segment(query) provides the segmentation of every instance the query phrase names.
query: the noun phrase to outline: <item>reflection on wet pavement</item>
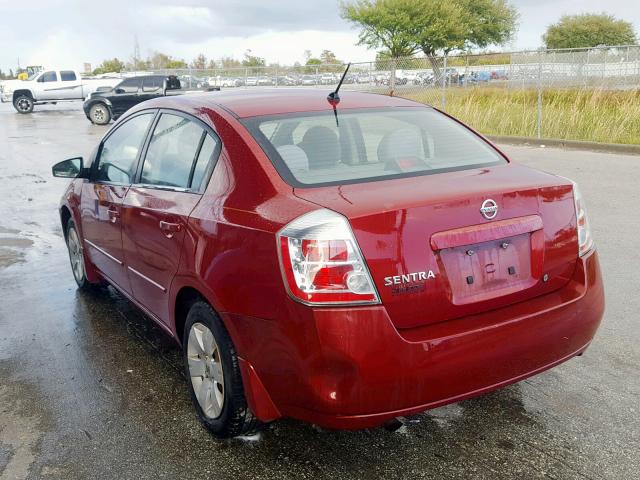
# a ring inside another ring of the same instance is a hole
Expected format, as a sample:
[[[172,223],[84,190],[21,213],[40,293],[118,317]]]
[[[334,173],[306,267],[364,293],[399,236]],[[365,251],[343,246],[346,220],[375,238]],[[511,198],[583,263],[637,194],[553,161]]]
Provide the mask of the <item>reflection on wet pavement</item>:
[[[607,283],[608,309],[602,330],[586,354],[544,374],[484,396],[403,419],[404,425],[395,432],[379,429],[351,432],[324,431],[290,419],[276,422],[257,439],[216,441],[198,424],[186,388],[179,351],[173,342],[112,288],[85,295],[76,290],[59,226],[57,204],[66,181],[50,178],[49,169],[54,162],[88,152],[106,130],[89,124],[77,106],[41,107],[31,116],[16,115],[8,105],[0,105],[0,181],[4,198],[0,205],[0,462],[0,478],[67,479],[104,478],[361,478],[560,479],[637,478],[640,446],[638,355],[637,343],[640,275],[625,266],[638,261],[637,224],[624,230],[617,227],[640,194],[622,180],[637,177],[637,167],[625,156],[544,150],[545,158],[535,162],[539,149],[507,148],[523,161],[579,180],[589,204]],[[597,196],[609,191],[606,202]]]

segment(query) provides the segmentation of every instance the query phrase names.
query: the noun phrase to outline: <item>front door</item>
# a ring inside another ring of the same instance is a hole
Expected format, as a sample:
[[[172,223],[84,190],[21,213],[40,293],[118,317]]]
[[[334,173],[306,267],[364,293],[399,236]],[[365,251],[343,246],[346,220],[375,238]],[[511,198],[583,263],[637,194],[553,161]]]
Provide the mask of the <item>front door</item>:
[[[92,168],[90,181],[84,184],[81,199],[81,217],[84,245],[88,252],[92,262],[108,279],[126,292],[131,291],[124,262],[124,254],[122,246],[122,203],[136,171],[139,155],[155,112],[150,112],[134,116],[116,128],[102,142]]]
[[[184,236],[189,229],[188,219],[201,197],[206,179],[219,150],[220,143],[213,133],[197,120],[174,113],[162,113],[153,131],[141,169],[139,182],[133,185],[126,193],[123,204],[123,243],[128,274],[134,298],[164,322],[168,322],[170,316],[168,297],[170,286],[179,266]]]
[[[63,88],[62,82],[60,80],[56,71],[46,71],[39,76],[36,81],[42,85],[38,88],[42,93],[42,95],[38,95],[42,98],[49,100],[55,100],[62,99],[62,95],[61,88]]]
[[[130,108],[138,103],[139,103],[139,94],[141,90],[141,77],[135,77],[124,80],[115,89],[115,95],[111,97],[112,107],[112,112],[115,117],[119,117]]]

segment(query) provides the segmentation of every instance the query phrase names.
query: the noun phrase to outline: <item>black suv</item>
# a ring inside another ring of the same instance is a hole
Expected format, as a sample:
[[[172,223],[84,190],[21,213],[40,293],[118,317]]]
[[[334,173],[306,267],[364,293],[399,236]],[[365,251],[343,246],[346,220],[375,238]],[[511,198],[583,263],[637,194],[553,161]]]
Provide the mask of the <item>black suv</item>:
[[[146,100],[167,95],[167,92],[181,89],[180,81],[176,76],[156,75],[144,75],[125,79],[112,89],[94,92],[84,103],[83,108],[87,117],[91,122],[101,125],[108,124],[111,120],[115,120],[130,108]]]

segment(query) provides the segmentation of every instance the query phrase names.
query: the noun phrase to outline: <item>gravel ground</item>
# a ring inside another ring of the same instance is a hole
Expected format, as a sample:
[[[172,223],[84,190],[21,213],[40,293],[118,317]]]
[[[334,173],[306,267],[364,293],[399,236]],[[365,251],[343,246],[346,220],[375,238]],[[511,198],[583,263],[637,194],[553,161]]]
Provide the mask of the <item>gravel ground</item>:
[[[76,104],[37,107],[33,115],[21,116],[5,103],[0,106],[0,357],[0,479],[201,478],[319,478],[584,479],[636,479],[640,470],[640,351],[638,347],[640,299],[639,249],[640,159],[635,156],[552,149],[504,146],[514,160],[578,180],[588,203],[606,285],[607,311],[596,339],[584,355],[542,374],[499,391],[412,417],[396,433],[378,429],[355,432],[325,432],[292,420],[277,421],[260,437],[218,442],[198,425],[182,375],[178,348],[126,300],[110,289],[104,295],[78,293],[73,282],[56,209],[66,181],[50,177],[50,166],[58,160],[89,153],[106,129],[90,125]]]

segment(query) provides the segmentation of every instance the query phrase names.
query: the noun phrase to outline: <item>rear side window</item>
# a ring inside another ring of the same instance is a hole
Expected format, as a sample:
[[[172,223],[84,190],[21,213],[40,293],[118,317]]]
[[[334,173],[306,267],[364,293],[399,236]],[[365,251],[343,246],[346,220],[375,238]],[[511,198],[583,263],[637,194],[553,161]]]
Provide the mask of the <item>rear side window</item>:
[[[145,157],[140,180],[142,184],[153,185],[175,188],[188,188],[199,189],[203,177],[216,146],[216,142],[212,138],[199,124],[184,117],[167,113],[163,113],[156,125]]]
[[[125,80],[116,87],[124,92],[122,93],[137,93],[141,82],[139,78],[131,78],[126,80]]]
[[[162,86],[163,79],[161,77],[153,76],[143,77],[142,82],[142,88],[144,92],[154,92],[159,90]]]
[[[130,184],[136,168],[138,154],[142,145],[154,114],[146,113],[134,117],[122,124],[103,142],[96,170],[96,180],[124,184]]]
[[[60,73],[62,82],[63,81],[76,81],[77,77],[74,71],[61,71]]]
[[[210,165],[212,165],[219,150],[220,143],[210,135],[208,133],[204,140],[194,167],[191,185],[193,189],[199,190],[204,187],[203,182],[205,179],[209,170]]]
[[[381,109],[338,110],[338,123],[332,111],[247,118],[244,123],[264,149],[283,178],[294,186],[310,186],[351,183],[413,176],[506,163],[503,157],[479,137],[441,113],[426,107],[394,107]]]
[[[54,71],[49,71],[44,73],[43,73],[41,77],[38,80],[38,82],[56,82],[57,80],[57,73]]]

